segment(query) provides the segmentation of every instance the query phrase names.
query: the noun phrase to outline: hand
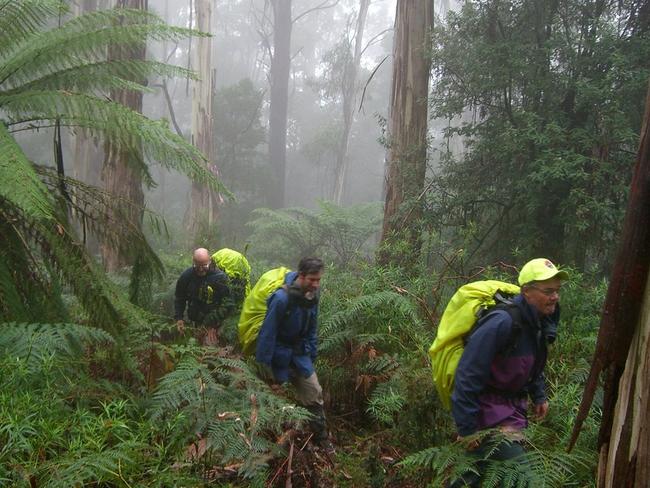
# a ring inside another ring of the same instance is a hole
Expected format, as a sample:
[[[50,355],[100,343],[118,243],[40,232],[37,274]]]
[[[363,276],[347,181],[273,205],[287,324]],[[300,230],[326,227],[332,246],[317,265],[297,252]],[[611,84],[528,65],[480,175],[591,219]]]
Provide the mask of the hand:
[[[178,332],[182,335],[184,335],[185,328],[184,325],[184,320],[180,319],[178,321],[177,319],[176,325]]]
[[[457,435],[456,442],[460,443],[468,451],[472,451],[478,448],[480,444],[480,442],[477,434],[472,434],[467,436],[463,436]]]
[[[543,420],[546,416],[548,412],[549,404],[548,406],[548,401],[544,401],[543,403],[534,405],[534,415],[535,419],[539,421]]]

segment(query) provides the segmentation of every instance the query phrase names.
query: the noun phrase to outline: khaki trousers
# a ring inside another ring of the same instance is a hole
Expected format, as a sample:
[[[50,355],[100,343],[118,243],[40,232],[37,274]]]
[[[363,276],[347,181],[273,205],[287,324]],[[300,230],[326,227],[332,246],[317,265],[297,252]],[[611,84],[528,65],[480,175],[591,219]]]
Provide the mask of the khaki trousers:
[[[306,406],[318,405],[322,406],[324,402],[323,399],[323,391],[315,372],[306,379],[302,375],[298,374],[292,376],[291,381],[294,386],[295,387],[298,401],[301,405]]]

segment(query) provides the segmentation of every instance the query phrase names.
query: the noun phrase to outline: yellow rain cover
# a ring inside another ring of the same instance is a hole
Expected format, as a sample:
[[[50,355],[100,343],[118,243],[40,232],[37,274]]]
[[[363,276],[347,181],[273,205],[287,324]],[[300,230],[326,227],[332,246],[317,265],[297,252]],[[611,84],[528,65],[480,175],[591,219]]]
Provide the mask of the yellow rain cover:
[[[452,297],[444,311],[439,324],[436,337],[429,350],[434,382],[440,398],[443,404],[447,409],[451,408],[451,396],[455,373],[464,348],[464,336],[471,330],[477,319],[480,310],[495,305],[494,295],[499,291],[506,295],[514,295],[520,293],[520,288],[516,285],[494,280],[487,280],[470,283],[460,287]]]
[[[239,339],[243,352],[247,355],[254,354],[256,340],[267,310],[267,300],[269,296],[283,285],[285,276],[291,270],[284,267],[280,267],[268,271],[261,276],[246,298],[243,305],[238,326],[238,331]]]
[[[245,256],[237,251],[227,248],[223,248],[212,255],[212,258],[218,267],[224,271],[230,278],[239,278],[244,279],[246,283],[245,290],[246,297],[250,291],[250,276],[251,268]]]

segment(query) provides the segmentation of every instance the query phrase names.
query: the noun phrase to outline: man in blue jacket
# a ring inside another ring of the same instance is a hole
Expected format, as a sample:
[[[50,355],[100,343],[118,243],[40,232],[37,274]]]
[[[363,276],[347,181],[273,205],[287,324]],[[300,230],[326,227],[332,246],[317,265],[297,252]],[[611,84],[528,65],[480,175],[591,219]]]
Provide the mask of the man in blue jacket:
[[[185,311],[187,307],[187,317],[194,327],[200,328],[203,345],[216,345],[218,330],[230,304],[229,299],[230,294],[227,275],[215,266],[207,249],[201,247],[193,252],[192,265],[181,274],[176,283],[174,304],[175,310],[174,318],[179,332],[184,335],[185,327]]]
[[[316,442],[328,452],[333,452],[333,447],[329,439],[323,405],[323,392],[313,365],[317,355],[317,320],[320,283],[324,268],[323,260],[316,258],[303,258],[298,265],[298,271],[287,273],[283,287],[274,292],[267,300],[268,308],[257,339],[256,348],[256,360],[271,372],[274,380],[280,383],[291,381],[295,387],[298,402],[313,414],[314,418],[310,424]]]
[[[559,319],[559,294],[562,281],[568,279],[568,273],[559,270],[549,259],[539,258],[530,261],[522,267],[518,280],[522,292],[513,299],[513,306],[506,308],[498,308],[486,315],[469,338],[456,370],[452,402],[452,411],[460,441],[479,459],[488,458],[496,460],[513,459],[524,454],[522,430],[528,425],[528,399],[532,401],[532,408],[535,418],[541,420],[547,415],[548,403],[545,391],[544,370],[547,357],[547,344],[554,340]],[[470,473],[452,483],[453,488],[464,486],[480,487],[480,475]],[[480,431],[497,428],[503,435],[503,439],[495,448],[489,437],[481,440]],[[484,461],[478,465],[479,474],[486,467]]]

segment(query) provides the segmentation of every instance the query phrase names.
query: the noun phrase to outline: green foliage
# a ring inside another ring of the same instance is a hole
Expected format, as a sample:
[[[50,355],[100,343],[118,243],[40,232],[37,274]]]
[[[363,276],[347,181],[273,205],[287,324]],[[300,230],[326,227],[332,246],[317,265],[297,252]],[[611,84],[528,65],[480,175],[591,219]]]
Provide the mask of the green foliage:
[[[378,230],[381,219],[379,206],[375,204],[364,204],[347,207],[341,207],[329,202],[319,202],[318,211],[301,208],[294,208],[278,210],[258,209],[254,212],[256,218],[249,223],[253,230],[251,252],[257,257],[271,263],[297,263],[300,257],[318,255],[328,262],[333,262],[341,266],[346,266],[354,259],[365,255],[367,251],[364,246]]]
[[[517,249],[527,255],[542,255],[583,267],[589,262],[605,268],[611,260],[623,214],[641,123],[642,111],[650,68],[650,47],[645,26],[637,22],[633,4],[588,3],[576,1],[530,2],[465,2],[459,12],[449,12],[445,21],[438,22],[433,35],[433,88],[430,115],[450,121],[439,129],[444,139],[439,149],[440,167],[434,176],[428,198],[430,227],[453,239],[453,248],[465,247],[472,255],[478,249],[483,262],[508,258]],[[465,148],[461,154],[452,148],[461,140]],[[473,228],[471,239],[462,239]]]
[[[81,219],[83,228],[97,232],[110,244],[121,243],[121,249],[138,258],[132,295],[134,301],[142,300],[139,281],[162,273],[161,265],[142,234],[138,223],[124,217],[132,213],[132,204],[115,200],[101,191],[32,164],[13,138],[12,132],[58,126],[84,129],[91,135],[110,141],[113,149],[136,154],[142,147],[142,157],[128,158],[149,185],[147,161],[157,161],[167,168],[177,170],[222,192],[221,183],[205,168],[205,158],[192,146],[165,126],[111,100],[107,95],[115,87],[144,92],[146,86],[130,80],[146,80],[149,75],[192,75],[182,69],[153,61],[115,61],[107,56],[109,46],[136,47],[149,40],[176,40],[199,33],[166,25],[155,15],[139,10],[106,10],[68,19],[57,27],[52,27],[58,15],[65,19],[66,10],[64,1],[27,0],[19,2],[5,2],[0,9],[0,103],[0,242],[2,249],[12,246],[10,251],[0,253],[0,320],[60,320],[66,318],[65,310],[57,296],[50,302],[49,296],[60,291],[60,283],[70,286],[94,324],[117,331],[129,320],[139,320],[139,313],[108,280],[78,242],[67,215],[68,209]],[[160,228],[161,222],[154,216],[152,226]]]

